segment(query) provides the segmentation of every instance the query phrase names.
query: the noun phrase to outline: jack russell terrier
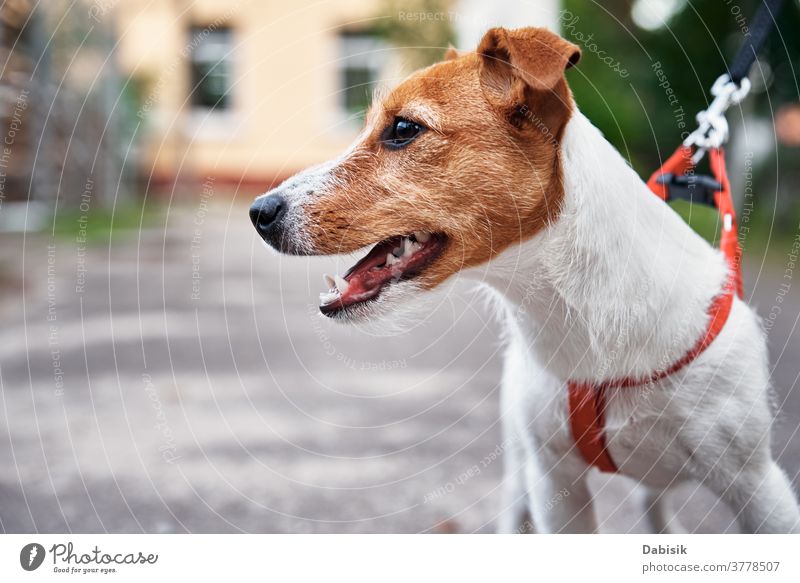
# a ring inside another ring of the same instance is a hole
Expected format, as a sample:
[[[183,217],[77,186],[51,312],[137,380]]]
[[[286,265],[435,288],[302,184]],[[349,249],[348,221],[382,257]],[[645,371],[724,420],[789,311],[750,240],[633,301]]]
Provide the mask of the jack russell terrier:
[[[723,257],[652,193],[616,150],[577,109],[563,73],[580,59],[579,48],[543,28],[488,30],[475,53],[462,54],[450,48],[444,61],[415,73],[370,107],[364,130],[341,157],[299,173],[255,200],[249,214],[261,238],[277,251],[295,255],[331,255],[373,248],[343,276],[325,277],[329,289],[320,296],[322,314],[343,322],[366,322],[385,315],[461,273],[478,281],[492,298],[504,322],[506,344],[501,403],[506,444],[503,492],[498,531],[591,532],[598,528],[585,476],[595,463],[584,452],[594,445],[574,434],[569,383],[592,387],[607,385],[597,418],[606,466],[649,487],[648,515],[656,531],[666,531],[672,523],[661,502],[663,490],[687,480],[703,483],[731,506],[745,532],[799,532],[800,512],[789,482],[770,452],[770,384],[765,336],[756,313],[737,297],[732,299],[723,328],[689,359],[684,358],[709,329],[710,307],[726,285],[728,265]],[[651,379],[642,383],[609,383],[609,379]],[[565,491],[557,505],[548,502]]]

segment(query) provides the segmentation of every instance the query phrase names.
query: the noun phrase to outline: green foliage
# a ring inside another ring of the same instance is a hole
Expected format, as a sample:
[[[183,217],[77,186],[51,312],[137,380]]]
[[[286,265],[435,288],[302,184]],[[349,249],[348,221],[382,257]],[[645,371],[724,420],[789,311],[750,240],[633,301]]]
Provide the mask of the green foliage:
[[[642,176],[647,177],[696,126],[694,115],[708,105],[710,87],[718,76],[725,72],[742,42],[759,3],[755,0],[722,0],[698,3],[678,0],[678,9],[665,26],[652,31],[639,28],[631,15],[632,3],[628,0],[611,0],[601,3],[590,0],[563,0],[562,35],[582,47],[583,57],[576,70],[567,74],[578,105],[618,148]],[[772,67],[766,76],[766,92],[757,66],[752,76],[756,87],[744,107],[757,116],[771,120],[775,109],[783,103],[799,100],[794,71],[800,70],[800,17],[796,2],[786,2],[779,20],[778,31],[772,34],[761,59]],[[775,164],[772,160],[772,178],[767,175],[770,160],[757,160],[754,165],[754,193],[775,192]],[[779,172],[790,169],[800,155],[795,151],[782,153],[782,167]],[[728,114],[734,131],[741,131],[742,110],[732,109]],[[766,207],[777,204],[762,195],[756,205],[760,212],[772,212]],[[785,188],[777,197],[795,201],[791,205],[797,207],[796,195]]]
[[[651,31],[642,30],[632,20],[629,0],[612,0],[601,4],[590,0],[565,0],[564,7],[573,17],[571,29],[563,30],[564,36],[582,47],[584,55],[577,72],[570,74],[570,82],[579,105],[623,152],[629,152],[634,166],[644,170],[656,167],[660,154],[669,153],[681,139],[681,133],[694,129],[694,114],[708,104],[710,87],[733,57],[745,37],[734,13],[739,11],[749,19],[754,14],[757,2],[751,0],[686,3],[664,27]],[[780,20],[781,36],[773,34],[763,57],[775,68],[769,91],[774,104],[776,98],[797,100],[796,82],[790,66],[800,67],[800,38],[795,34],[800,20],[795,3],[787,3]],[[602,60],[601,56],[611,56],[623,66],[628,75],[623,77]],[[755,95],[758,111],[765,113],[766,95]],[[681,127],[678,111],[683,111],[685,127]],[[592,39],[582,43],[579,34]]]
[[[53,232],[57,237],[90,245],[107,245],[132,236],[155,223],[162,214],[161,206],[156,203],[146,203],[145,199],[126,200],[108,208],[101,206],[92,207],[87,213],[74,208],[63,208],[56,213],[51,221]]]

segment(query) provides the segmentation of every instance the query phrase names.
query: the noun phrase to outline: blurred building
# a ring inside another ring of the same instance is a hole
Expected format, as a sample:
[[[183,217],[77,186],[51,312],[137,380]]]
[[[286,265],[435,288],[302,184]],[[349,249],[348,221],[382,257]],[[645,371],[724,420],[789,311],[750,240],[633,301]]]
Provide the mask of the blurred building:
[[[463,50],[474,50],[480,40],[487,29],[493,26],[503,26],[509,28],[513,28],[529,26],[542,26],[557,32],[561,29],[559,15],[561,0],[501,0],[497,1],[477,0],[459,0],[456,6],[458,16],[455,21],[458,47]]]
[[[43,228],[57,207],[75,208],[87,197],[100,207],[160,189],[195,196],[208,178],[216,185],[259,192],[300,169],[336,156],[352,141],[361,126],[365,110],[378,83],[394,85],[411,70],[439,59],[448,42],[472,51],[488,26],[558,25],[558,0],[297,0],[292,3],[272,0],[8,0],[0,5],[0,56],[6,64],[0,73],[0,123],[11,148],[0,161],[0,230]]]
[[[365,107],[376,79],[385,72],[390,55],[383,40],[371,32],[375,25],[379,2],[359,0],[279,2],[275,1],[203,0],[152,2],[148,0],[122,0],[108,10],[114,14],[119,42],[119,61],[122,74],[138,87],[137,118],[141,124],[143,166],[148,170],[151,185],[214,178],[215,183],[261,189],[303,167],[335,155],[353,138],[360,124],[359,112]]]
[[[259,191],[304,167],[337,156],[352,140],[360,127],[362,115],[378,80],[391,84],[406,74],[410,60],[405,52],[393,49],[391,26],[413,28],[408,45],[430,45],[427,50],[440,54],[449,29],[471,49],[490,24],[513,26],[545,23],[557,28],[556,0],[535,2],[503,1],[498,2],[415,0],[396,2],[381,0],[296,1],[292,2],[236,0],[175,0],[163,2],[136,0],[109,1],[96,5],[114,15],[119,41],[119,61],[122,74],[138,86],[140,107],[137,113],[145,146],[142,153],[150,184],[195,183],[213,176],[215,183]]]
[[[0,71],[0,129],[2,144],[0,155],[0,231],[36,230],[48,226],[55,209],[89,198],[99,206],[108,206],[114,201],[134,194],[139,166],[135,141],[131,137],[127,99],[116,65],[113,29],[101,26],[90,17],[90,3],[67,0],[50,0],[46,3],[29,0],[9,0],[0,4],[0,58],[4,64]]]

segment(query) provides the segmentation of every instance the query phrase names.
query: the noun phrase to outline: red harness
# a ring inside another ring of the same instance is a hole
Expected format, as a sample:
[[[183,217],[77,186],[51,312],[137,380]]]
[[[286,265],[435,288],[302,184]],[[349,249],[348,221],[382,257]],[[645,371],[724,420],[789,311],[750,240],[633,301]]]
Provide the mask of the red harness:
[[[720,294],[715,297],[708,311],[709,322],[705,333],[687,353],[668,367],[643,378],[628,377],[610,380],[597,384],[568,381],[569,416],[572,433],[579,451],[586,462],[604,472],[616,472],[617,468],[607,449],[604,431],[605,392],[609,388],[640,386],[655,382],[677,372],[691,362],[709,346],[723,328],[729,316],[735,292],[741,299],[743,295],[741,269],[741,248],[738,242],[735,214],[725,167],[724,151],[720,148],[709,150],[711,170],[722,189],[713,192],[713,203],[719,211],[722,224],[721,229],[720,248],[730,267],[729,277]],[[664,201],[670,200],[669,185],[663,181],[666,176],[684,176],[695,167],[692,159],[693,151],[691,147],[682,146],[650,177],[647,186]]]

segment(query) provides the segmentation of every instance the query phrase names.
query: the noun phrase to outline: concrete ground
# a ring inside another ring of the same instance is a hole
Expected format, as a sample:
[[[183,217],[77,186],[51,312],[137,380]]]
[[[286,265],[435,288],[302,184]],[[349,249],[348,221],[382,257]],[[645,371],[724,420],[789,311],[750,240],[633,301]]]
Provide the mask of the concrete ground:
[[[496,323],[468,291],[443,298],[431,319],[407,332],[383,336],[334,326],[318,317],[315,308],[323,271],[334,272],[333,260],[281,258],[263,251],[248,222],[245,205],[221,201],[211,205],[173,208],[164,220],[147,230],[126,235],[111,246],[94,246],[84,252],[76,241],[36,235],[0,236],[0,318],[0,531],[15,532],[492,532],[498,503],[502,456],[492,455],[501,442],[498,414],[499,343]],[[800,294],[794,289],[778,304],[786,253],[777,249],[777,262],[760,266],[761,258],[748,258],[747,286],[763,316],[781,308],[769,333],[779,412],[774,448],[800,490],[800,381]],[[624,478],[593,478],[604,532],[644,531],[639,518],[640,491]],[[728,511],[704,490],[685,485],[670,496],[684,526],[691,531],[737,530]]]

